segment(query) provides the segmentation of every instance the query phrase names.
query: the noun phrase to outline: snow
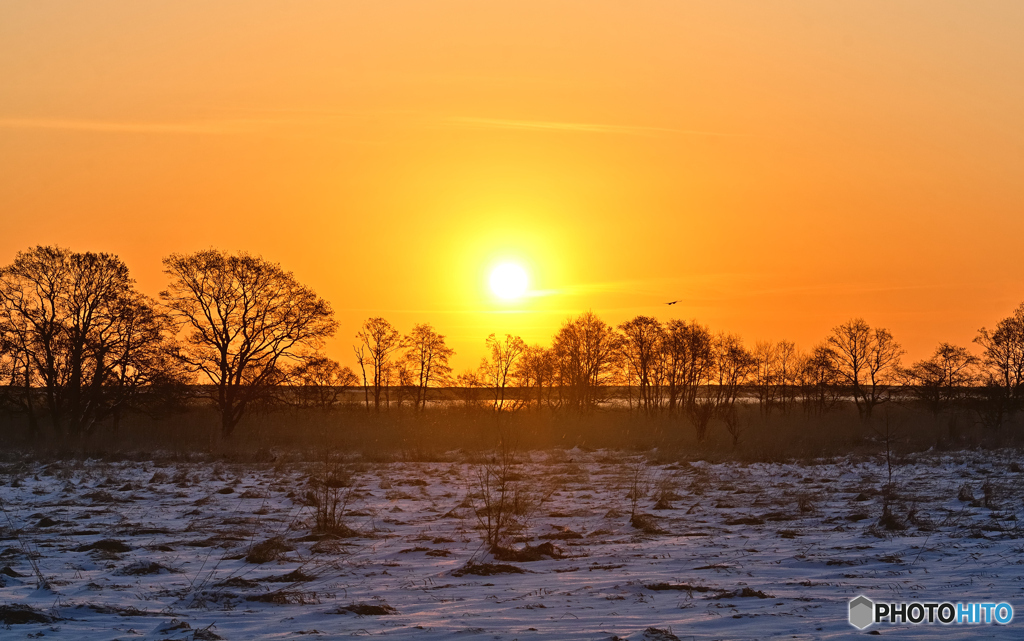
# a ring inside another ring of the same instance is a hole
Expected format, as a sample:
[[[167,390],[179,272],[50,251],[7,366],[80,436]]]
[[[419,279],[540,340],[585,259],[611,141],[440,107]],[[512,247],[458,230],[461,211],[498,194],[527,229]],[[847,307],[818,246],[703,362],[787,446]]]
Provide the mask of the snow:
[[[528,452],[520,470],[523,484],[541,503],[518,538],[519,544],[552,541],[565,556],[514,564],[524,573],[482,576],[458,572],[471,561],[496,563],[485,551],[469,497],[479,461],[457,452],[437,462],[353,463],[355,491],[346,521],[358,537],[315,540],[310,509],[302,499],[308,489],[309,465],[297,461],[263,466],[166,460],[153,462],[67,461],[0,465],[0,496],[9,521],[0,515],[0,604],[31,607],[54,620],[0,626],[0,638],[108,639],[306,639],[377,635],[398,639],[744,639],[767,638],[827,639],[876,631],[908,638],[1014,638],[1024,616],[1007,626],[877,625],[861,633],[847,623],[847,602],[860,593],[876,600],[1005,601],[1020,607],[1024,581],[1024,533],[1018,525],[1024,503],[1024,478],[1014,451],[925,453],[896,464],[894,512],[907,529],[890,531],[878,526],[889,469],[880,459],[849,458],[803,464],[678,463],[652,465],[640,506],[664,533],[648,535],[630,526],[630,480],[637,455],[607,451]],[[254,564],[245,560],[254,545],[276,537],[278,560]],[[32,558],[50,586],[38,588]],[[652,509],[660,494],[673,509]]]

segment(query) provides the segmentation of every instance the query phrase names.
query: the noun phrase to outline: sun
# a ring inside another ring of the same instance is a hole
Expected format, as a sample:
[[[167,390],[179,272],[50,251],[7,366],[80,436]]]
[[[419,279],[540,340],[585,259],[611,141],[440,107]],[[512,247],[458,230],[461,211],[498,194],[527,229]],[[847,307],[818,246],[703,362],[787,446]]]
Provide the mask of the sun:
[[[508,300],[518,299],[526,292],[528,285],[528,276],[526,271],[519,265],[515,263],[503,263],[496,266],[491,272],[489,280],[491,290],[497,297]]]

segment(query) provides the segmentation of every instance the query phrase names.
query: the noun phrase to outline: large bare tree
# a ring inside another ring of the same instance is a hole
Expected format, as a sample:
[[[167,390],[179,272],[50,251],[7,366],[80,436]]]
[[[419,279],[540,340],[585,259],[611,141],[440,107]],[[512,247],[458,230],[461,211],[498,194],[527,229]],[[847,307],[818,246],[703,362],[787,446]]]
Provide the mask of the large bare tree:
[[[324,339],[335,334],[336,324],[330,304],[296,280],[292,273],[284,271],[279,264],[242,252],[235,254],[212,249],[189,254],[173,254],[164,259],[165,272],[171,279],[169,287],[159,295],[185,333],[186,345],[182,352],[184,363],[211,383],[213,391],[210,397],[221,416],[221,432],[224,437],[230,436],[250,405],[264,393],[267,387],[280,382],[285,364],[303,361],[306,354],[321,347]]]
[[[38,427],[35,390],[41,390],[45,409],[57,434],[87,435],[102,421],[123,411],[144,388],[166,380],[177,373],[169,361],[174,348],[169,338],[167,318],[156,311],[154,302],[134,290],[134,284],[124,263],[114,255],[40,246],[18,254],[12,264],[0,269],[0,333],[9,352],[9,380],[22,388],[22,407],[28,414],[33,433]]]
[[[834,328],[827,341],[834,352],[838,369],[845,383],[850,389],[860,416],[865,419],[870,419],[876,406],[888,400],[890,387],[900,370],[900,359],[905,352],[887,329],[881,328],[872,329],[863,319],[854,319]]]

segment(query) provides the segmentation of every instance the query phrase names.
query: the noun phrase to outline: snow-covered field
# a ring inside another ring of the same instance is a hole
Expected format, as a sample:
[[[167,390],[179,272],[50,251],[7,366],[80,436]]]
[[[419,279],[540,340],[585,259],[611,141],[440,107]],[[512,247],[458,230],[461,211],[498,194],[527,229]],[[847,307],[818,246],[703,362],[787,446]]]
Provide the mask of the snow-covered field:
[[[302,639],[370,635],[424,639],[673,639],[832,638],[875,631],[907,638],[1024,638],[1024,613],[1009,625],[878,625],[860,633],[847,623],[847,600],[860,594],[880,600],[1001,601],[1024,607],[1024,513],[1024,479],[1016,452],[923,453],[895,467],[898,500],[892,511],[907,527],[892,531],[878,526],[888,469],[880,460],[833,460],[810,465],[689,463],[636,467],[636,457],[616,452],[530,452],[520,471],[523,485],[541,502],[517,538],[518,545],[553,542],[562,557],[510,564],[522,573],[464,574],[468,562],[495,563],[485,552],[470,496],[478,464],[457,454],[446,462],[355,463],[354,491],[345,522],[359,534],[345,539],[312,536],[311,510],[305,503],[309,469],[302,463],[250,466],[215,463],[109,463],[97,461],[0,465],[0,494],[7,517],[0,515],[0,621],[0,638],[109,639]],[[630,525],[630,484],[638,470],[645,490],[639,508],[654,518],[650,533]],[[39,588],[33,560],[50,587]]]

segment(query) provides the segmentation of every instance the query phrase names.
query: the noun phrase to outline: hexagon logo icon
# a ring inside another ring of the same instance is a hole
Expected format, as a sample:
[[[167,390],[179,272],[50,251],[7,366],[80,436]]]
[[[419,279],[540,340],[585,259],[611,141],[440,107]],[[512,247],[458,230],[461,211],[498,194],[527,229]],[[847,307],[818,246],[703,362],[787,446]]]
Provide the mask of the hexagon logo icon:
[[[872,624],[874,611],[873,602],[865,596],[859,596],[849,602],[849,620],[850,624],[857,628],[862,630]]]

